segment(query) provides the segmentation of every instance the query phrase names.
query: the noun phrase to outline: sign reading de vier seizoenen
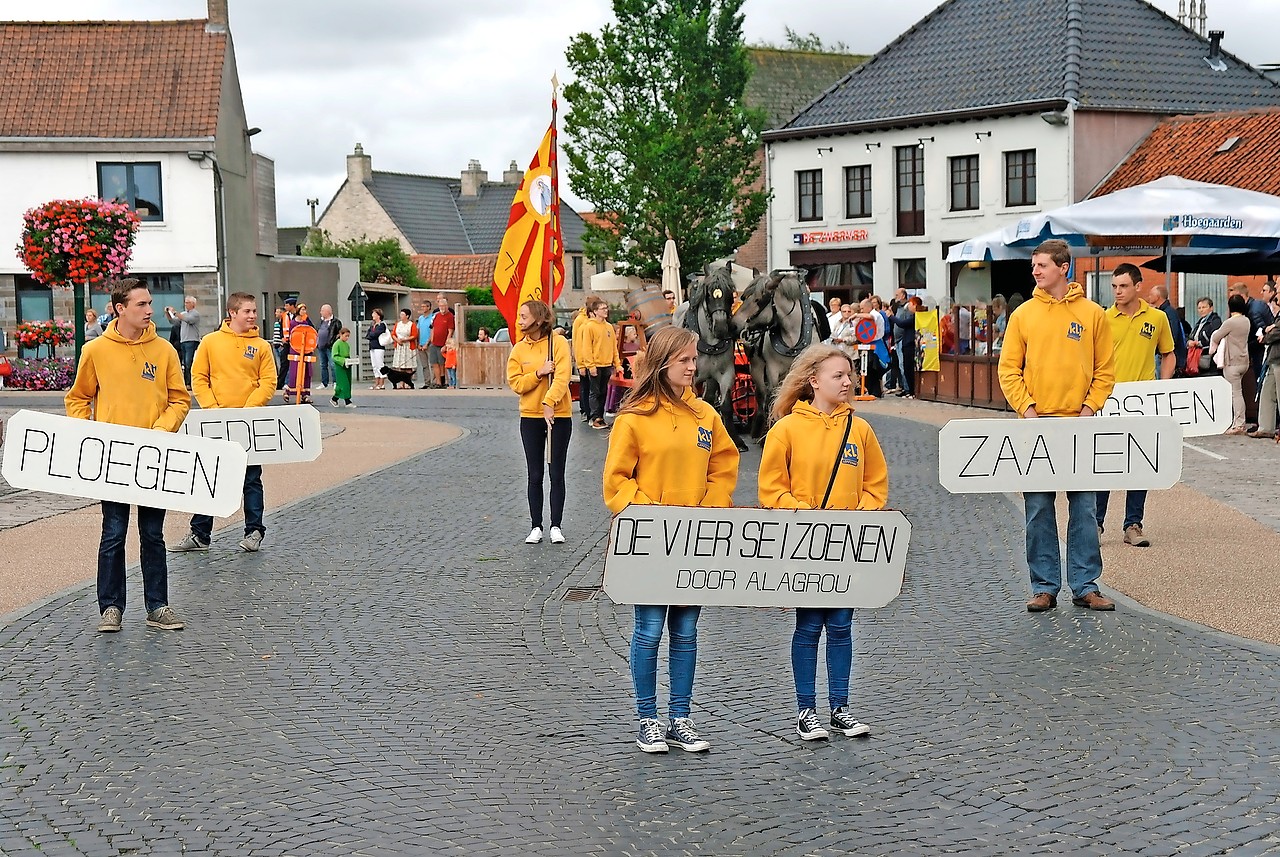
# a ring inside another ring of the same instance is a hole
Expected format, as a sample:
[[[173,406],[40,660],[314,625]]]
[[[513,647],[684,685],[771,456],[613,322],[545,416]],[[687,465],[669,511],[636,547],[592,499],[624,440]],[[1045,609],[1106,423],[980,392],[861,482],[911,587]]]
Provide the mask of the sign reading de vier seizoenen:
[[[604,591],[615,603],[758,607],[883,607],[899,594],[902,587],[910,537],[910,523],[900,511],[779,510],[748,508],[713,508],[631,505],[613,519],[605,565]]]

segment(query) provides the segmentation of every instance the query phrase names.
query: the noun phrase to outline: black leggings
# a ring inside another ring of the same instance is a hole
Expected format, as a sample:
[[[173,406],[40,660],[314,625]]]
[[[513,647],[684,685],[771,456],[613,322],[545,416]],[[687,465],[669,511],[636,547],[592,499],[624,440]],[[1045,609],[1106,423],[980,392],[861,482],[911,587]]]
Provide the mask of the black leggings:
[[[532,527],[543,527],[543,467],[545,463],[547,426],[543,418],[520,417],[520,434],[525,453],[528,475],[528,498]],[[572,429],[572,417],[562,416],[555,419],[551,433],[551,460],[549,466],[551,481],[550,495],[551,507],[551,526],[561,527],[565,495],[565,471],[568,447]]]

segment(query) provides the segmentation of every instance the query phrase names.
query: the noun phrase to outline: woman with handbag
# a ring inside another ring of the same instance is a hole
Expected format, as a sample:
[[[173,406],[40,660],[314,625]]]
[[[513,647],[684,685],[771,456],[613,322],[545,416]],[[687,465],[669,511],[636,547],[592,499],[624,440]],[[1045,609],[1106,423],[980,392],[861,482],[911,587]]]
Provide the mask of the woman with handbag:
[[[1229,317],[1211,337],[1209,349],[1214,355],[1214,362],[1222,371],[1232,390],[1233,412],[1232,426],[1223,434],[1236,435],[1245,434],[1246,407],[1242,387],[1242,379],[1250,367],[1248,346],[1251,324],[1247,313],[1248,307],[1246,299],[1242,295],[1232,294],[1228,301]]]
[[[879,510],[885,507],[888,491],[887,464],[873,429],[848,404],[853,375],[853,359],[836,347],[817,343],[799,355],[781,384],[770,416],[775,423],[766,437],[758,480],[760,504],[765,508],[806,509]],[[816,714],[816,677],[818,645],[824,627],[827,633],[827,666],[831,730],[850,737],[869,734],[870,728],[856,719],[847,709],[852,661],[852,608],[796,608],[796,625],[790,648],[798,709],[796,731],[803,740],[820,740],[830,735]]]
[[[384,320],[384,312],[380,309],[376,308],[372,310],[372,323],[366,338],[369,351],[373,378],[373,385],[370,390],[385,390],[385,375],[382,370],[385,364],[385,351],[392,343],[392,336]]]
[[[669,325],[653,336],[632,390],[624,397],[611,433],[603,474],[604,501],[614,515],[632,504],[716,507],[731,507],[740,457],[716,410],[693,394],[692,385],[697,366],[697,333]],[[698,606],[662,605],[635,605],[630,663],[639,721],[637,744],[646,753],[666,753],[671,742],[689,752],[707,751],[711,745],[695,731],[690,715],[696,661]],[[657,657],[664,626],[669,630],[670,725],[665,731],[657,717]]]

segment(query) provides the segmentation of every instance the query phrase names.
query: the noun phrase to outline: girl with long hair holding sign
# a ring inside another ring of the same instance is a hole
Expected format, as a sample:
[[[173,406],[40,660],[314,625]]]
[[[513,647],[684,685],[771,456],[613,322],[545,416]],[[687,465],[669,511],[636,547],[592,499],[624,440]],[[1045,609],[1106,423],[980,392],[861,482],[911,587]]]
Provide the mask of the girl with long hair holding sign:
[[[800,353],[780,386],[770,415],[774,423],[765,441],[758,482],[760,504],[766,508],[802,509],[881,510],[888,497],[887,463],[872,428],[848,404],[854,370],[852,358],[834,346],[817,344]],[[796,608],[796,626],[792,639],[791,654],[798,709],[797,732],[803,740],[826,739],[830,734],[816,714],[816,677],[818,645],[824,627],[827,633],[827,664],[831,730],[847,736],[865,735],[871,730],[848,712],[848,700],[852,658],[852,608]]]
[[[738,453],[717,412],[693,394],[692,386],[697,364],[697,334],[686,329],[666,326],[650,340],[646,358],[632,388],[621,404],[611,435],[603,475],[604,500],[615,515],[632,503],[729,508],[737,479]],[[690,752],[707,751],[711,745],[696,732],[690,716],[697,650],[698,606],[636,605],[630,662],[639,719],[638,747],[648,753],[668,752],[670,742]],[[657,716],[657,661],[664,623],[669,631],[670,726],[664,730]]]
[[[522,338],[512,347],[507,366],[508,384],[520,397],[520,434],[525,453],[528,473],[527,486],[532,528],[524,543],[537,544],[543,540],[543,467],[547,465],[550,475],[551,524],[549,534],[552,544],[561,544],[566,541],[561,528],[565,494],[565,465],[572,427],[572,408],[569,386],[571,367],[568,343],[562,335],[553,332],[552,312],[545,302],[530,299],[519,307],[517,319]],[[550,436],[550,459],[546,460],[548,432]],[[548,336],[551,340],[549,353]]]

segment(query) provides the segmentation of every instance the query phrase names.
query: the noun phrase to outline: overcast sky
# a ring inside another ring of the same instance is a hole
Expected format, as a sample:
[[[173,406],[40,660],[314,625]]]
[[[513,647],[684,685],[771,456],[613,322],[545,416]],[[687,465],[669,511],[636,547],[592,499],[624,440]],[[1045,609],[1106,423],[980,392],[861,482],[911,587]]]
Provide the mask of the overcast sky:
[[[608,0],[229,0],[231,24],[249,124],[263,129],[254,139],[255,149],[275,159],[279,224],[285,226],[308,223],[307,197],[329,202],[345,175],[345,157],[359,141],[377,169],[454,177],[475,157],[495,180],[513,159],[525,168],[550,120],[550,78],[554,71],[567,78],[564,50],[574,33],[595,32],[612,17]],[[783,43],[785,25],[801,33],[817,32],[827,44],[844,42],[855,52],[873,54],[938,5],[938,0],[852,1],[798,4],[793,0],[745,0],[746,40]],[[153,19],[204,18],[206,0],[0,0],[4,19]],[[1214,0],[1208,3],[1210,29],[1225,29],[1224,48],[1256,65],[1280,62],[1279,0]],[[1176,17],[1179,0],[1154,0],[1153,5]],[[1034,10],[1043,0],[1021,0]]]

